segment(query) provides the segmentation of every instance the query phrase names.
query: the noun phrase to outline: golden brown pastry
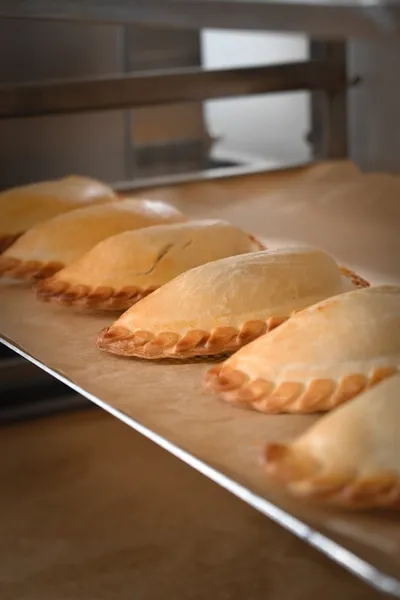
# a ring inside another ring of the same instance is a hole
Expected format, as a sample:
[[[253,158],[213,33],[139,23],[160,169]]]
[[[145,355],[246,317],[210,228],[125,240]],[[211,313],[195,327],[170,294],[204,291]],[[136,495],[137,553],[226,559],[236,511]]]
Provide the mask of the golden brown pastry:
[[[143,297],[188,269],[218,259],[260,249],[261,245],[241,230],[225,221],[213,220],[204,220],[149,227],[144,229],[125,232],[102,241],[87,253],[51,277],[39,283],[38,296],[45,300],[51,299],[65,305],[81,306],[106,310],[125,310]]]
[[[333,259],[323,251],[306,248],[290,248],[276,251],[256,252],[223,259],[209,263],[183,273],[130,308],[109,328],[102,332],[98,340],[98,347],[117,354],[150,358],[185,358],[195,356],[213,355],[233,351],[280,324],[287,319],[291,312],[312,304],[319,300],[342,292],[355,286],[341,272]]]
[[[267,413],[291,412],[298,413],[326,411],[352,398],[368,387],[395,373],[400,364],[400,286],[381,286],[357,290],[325,300],[294,315],[276,331],[257,340],[231,357],[222,364],[214,367],[206,375],[206,384],[230,402]]]
[[[62,179],[31,184],[6,190],[0,193],[0,252],[4,251],[10,245],[24,232],[39,223],[63,213],[87,205],[96,203],[109,202],[118,198],[109,186],[93,179],[77,176],[70,176]]]
[[[78,209],[55,217],[31,228],[0,256],[0,275],[22,279],[43,278],[53,274],[81,256],[102,240],[127,230],[142,228],[157,224],[178,222],[186,220],[179,211],[166,203],[147,200],[125,200]]]
[[[334,411],[320,420],[291,444],[269,443],[266,449],[266,464],[268,474],[288,487],[291,493],[353,508],[381,507],[400,508],[400,437],[398,432],[400,420],[400,375],[395,375],[362,394],[356,399]]]

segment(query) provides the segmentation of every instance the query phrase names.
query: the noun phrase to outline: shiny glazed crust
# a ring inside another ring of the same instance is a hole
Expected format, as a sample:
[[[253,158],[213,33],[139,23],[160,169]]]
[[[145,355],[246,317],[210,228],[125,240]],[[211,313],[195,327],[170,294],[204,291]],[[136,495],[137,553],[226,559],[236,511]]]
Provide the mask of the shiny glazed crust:
[[[4,277],[8,278],[26,280],[44,279],[53,275],[64,267],[63,263],[53,262],[44,263],[35,260],[27,261],[23,261],[19,259],[10,257],[0,256],[0,277]]]
[[[286,319],[281,317],[270,317],[267,322],[259,321],[249,321],[245,323],[238,329],[231,327],[217,327],[211,331],[195,330],[190,330],[182,336],[173,332],[162,332],[155,336],[147,331],[136,331],[132,333],[127,329],[117,325],[107,328],[100,333],[97,342],[97,347],[122,356],[131,356],[149,359],[160,359],[164,358],[181,359],[190,358],[196,356],[207,356],[223,354],[227,352],[232,352],[281,324]]]
[[[396,474],[390,471],[379,470],[367,476],[358,473],[326,472],[311,457],[298,455],[289,444],[269,443],[265,449],[266,469],[268,475],[280,483],[286,485],[289,491],[298,496],[326,502],[348,508],[393,508],[400,509],[400,480]]]
[[[9,247],[21,236],[23,232],[21,232],[14,234],[0,233],[0,254],[6,250]]]
[[[395,374],[398,369],[393,366],[374,368],[367,378],[362,374],[349,374],[337,380],[331,379],[313,379],[306,385],[300,382],[285,381],[277,385],[273,382],[260,378],[251,380],[248,376],[241,371],[222,364],[213,366],[205,375],[204,381],[207,388],[213,391],[232,404],[270,414],[287,413],[308,413],[322,411],[327,411],[355,397],[362,391]]]
[[[81,284],[72,284],[62,281],[54,281],[50,279],[46,279],[37,283],[37,297],[44,302],[52,301],[64,306],[71,306],[79,308],[92,309],[108,311],[124,311],[142,298],[151,293],[155,289],[149,288],[145,290],[133,286],[127,287],[117,290],[106,286],[94,288]]]

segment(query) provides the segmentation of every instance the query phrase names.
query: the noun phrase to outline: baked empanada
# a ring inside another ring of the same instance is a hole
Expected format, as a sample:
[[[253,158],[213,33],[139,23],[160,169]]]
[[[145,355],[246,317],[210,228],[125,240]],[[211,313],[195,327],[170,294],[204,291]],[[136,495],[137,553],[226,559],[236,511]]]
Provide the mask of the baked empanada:
[[[356,399],[325,416],[291,444],[269,443],[266,449],[266,464],[268,474],[282,483],[294,494],[354,508],[383,507],[400,508],[400,438],[399,434],[400,412],[400,375],[395,375],[362,394]]]
[[[53,274],[81,256],[102,240],[127,230],[138,229],[161,223],[172,223],[186,220],[180,212],[166,203],[147,200],[128,199],[70,211],[31,228],[0,256],[0,275],[22,279],[44,278]]]
[[[91,204],[112,201],[118,198],[108,185],[89,178],[77,176],[70,176],[58,180],[36,183],[3,191],[0,195],[0,253],[8,247],[24,232],[39,223],[71,210]]]
[[[263,246],[240,229],[224,221],[212,220],[206,220],[166,225],[160,225],[134,231],[128,231],[106,239],[101,242],[80,258],[51,277],[40,282],[37,296],[45,300],[52,299],[62,304],[110,310],[125,310],[143,297],[183,272],[189,269],[217,259],[253,251]]]
[[[218,260],[190,270],[180,275],[131,307],[110,327],[102,332],[98,340],[98,347],[117,354],[150,358],[182,358],[205,355],[214,355],[233,351],[280,324],[287,319],[291,312],[312,304],[319,300],[342,292],[355,286],[341,272],[333,259],[323,251],[306,248],[290,248],[276,251],[256,252]]]
[[[222,364],[214,367],[206,374],[206,384],[228,401],[267,413],[293,412],[298,413],[326,411],[352,398],[365,389],[397,371],[400,365],[400,286],[381,286],[357,290],[325,300],[294,315],[276,331],[257,340],[231,357]]]

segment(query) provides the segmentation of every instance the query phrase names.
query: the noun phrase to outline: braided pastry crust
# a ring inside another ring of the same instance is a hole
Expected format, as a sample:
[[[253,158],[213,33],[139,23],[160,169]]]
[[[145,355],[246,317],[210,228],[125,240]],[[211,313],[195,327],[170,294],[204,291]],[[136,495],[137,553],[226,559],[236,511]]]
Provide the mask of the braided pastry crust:
[[[44,302],[53,301],[63,306],[110,311],[124,311],[144,297],[152,292],[155,288],[142,289],[135,286],[126,287],[116,290],[111,287],[105,286],[100,286],[93,288],[83,284],[71,284],[67,282],[49,279],[39,281],[36,287],[37,291],[37,297]]]
[[[44,263],[36,260],[26,261],[11,257],[0,256],[0,277],[4,277],[16,279],[29,280],[43,279],[51,276],[64,267],[63,263],[55,262],[50,262]]]
[[[123,356],[130,356],[151,359],[160,359],[164,358],[183,359],[199,356],[210,356],[233,352],[263,334],[273,329],[285,321],[286,317],[272,317],[265,321],[250,321],[243,323],[239,329],[232,327],[218,327],[210,331],[195,329],[189,330],[183,335],[166,331],[155,335],[148,331],[137,330],[133,333],[124,327],[114,325],[102,331],[97,339],[97,347],[115,354]]]
[[[309,413],[323,411],[328,411],[358,395],[362,391],[395,374],[399,367],[390,366],[375,368],[366,376],[362,374],[349,374],[342,377],[338,380],[328,378],[320,379],[314,378],[305,384],[294,381],[288,381],[277,383],[261,378],[251,379],[244,373],[227,365],[222,364],[211,367],[206,373],[204,380],[206,387],[218,394],[226,401],[244,408],[250,408],[267,414],[290,413]]]
[[[287,487],[289,491],[295,495],[326,502],[348,508],[393,508],[400,509],[400,480],[397,474],[389,470],[377,470],[366,475],[358,472],[329,471],[320,466],[313,458],[295,451],[290,445],[275,443],[269,443],[265,449],[266,469],[269,476]]]
[[[3,252],[9,247],[21,236],[23,232],[18,232],[20,233],[12,234],[0,233],[0,254]]]

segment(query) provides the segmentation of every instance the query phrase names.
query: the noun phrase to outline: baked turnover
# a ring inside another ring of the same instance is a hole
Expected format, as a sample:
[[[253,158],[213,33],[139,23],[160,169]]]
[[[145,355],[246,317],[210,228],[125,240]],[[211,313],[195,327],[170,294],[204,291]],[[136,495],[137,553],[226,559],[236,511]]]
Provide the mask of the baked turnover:
[[[131,307],[110,327],[102,332],[98,340],[98,347],[119,355],[149,358],[186,358],[196,356],[209,356],[234,351],[285,321],[294,310],[298,310],[329,296],[354,288],[353,275],[343,275],[334,260],[323,251],[307,248],[288,248],[275,251],[260,251],[222,259],[194,268],[180,275]],[[360,286],[366,283],[355,279]]]
[[[8,247],[24,232],[39,223],[63,213],[86,205],[116,200],[117,196],[109,186],[93,179],[77,176],[70,176],[58,180],[35,183],[3,191],[0,195],[0,253]]]
[[[267,336],[263,336],[235,354],[223,363],[212,368],[206,375],[206,383],[213,390],[232,403],[267,413],[303,413],[328,410],[354,397],[365,389],[396,372],[400,365],[400,286],[380,286],[356,290],[320,302],[294,315],[278,329]]]
[[[148,227],[140,230],[128,231],[106,239],[101,242],[75,261],[51,277],[39,282],[38,296],[45,300],[53,300],[63,305],[85,307],[106,310],[125,310],[143,297],[188,269],[221,258],[253,251],[263,246],[250,236],[238,228],[224,221],[214,220],[205,220]]]
[[[398,433],[398,427],[400,420],[400,375],[395,375],[362,394],[358,398],[328,414],[292,443],[288,444],[270,443],[266,450],[266,465],[269,475],[283,484],[294,494],[354,508],[386,507],[393,508],[400,508],[400,437]]]
[[[48,277],[80,257],[101,241],[109,237],[128,230],[138,229],[157,224],[178,222],[186,220],[180,212],[166,203],[148,200],[125,199],[118,202],[111,202],[79,209],[60,215],[33,227],[24,234],[0,256],[0,275],[21,279],[31,279]]]

